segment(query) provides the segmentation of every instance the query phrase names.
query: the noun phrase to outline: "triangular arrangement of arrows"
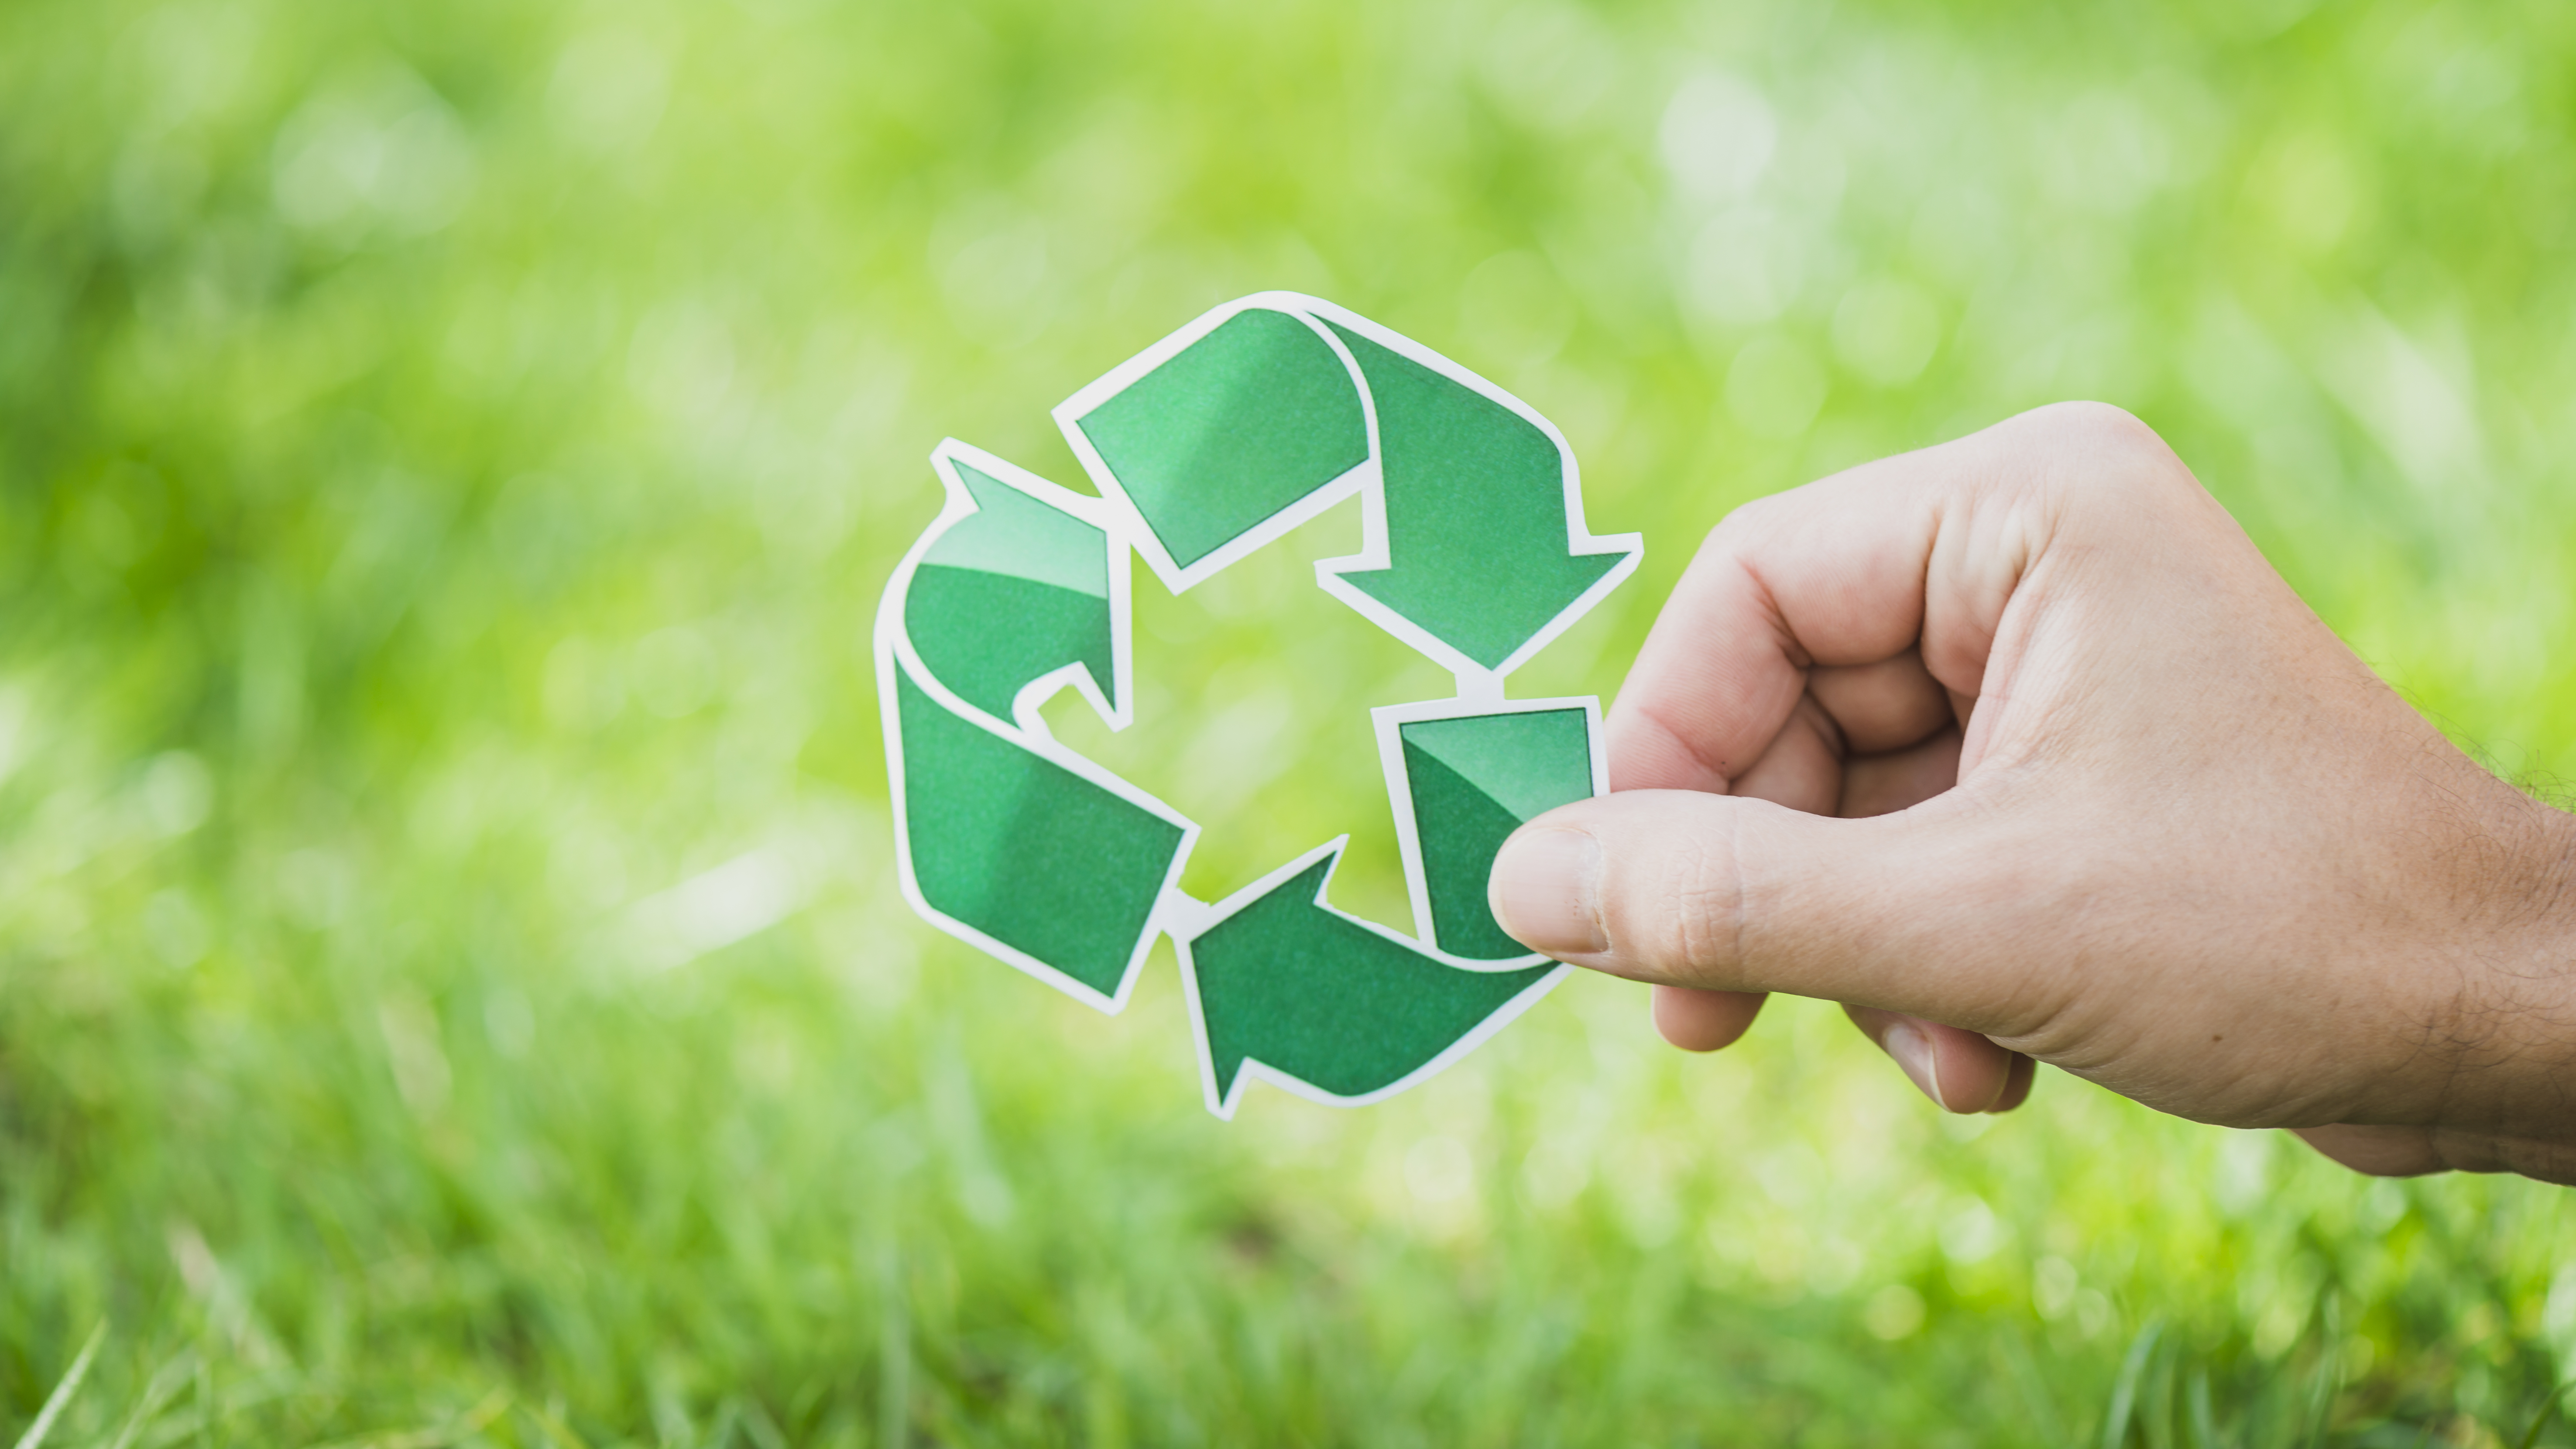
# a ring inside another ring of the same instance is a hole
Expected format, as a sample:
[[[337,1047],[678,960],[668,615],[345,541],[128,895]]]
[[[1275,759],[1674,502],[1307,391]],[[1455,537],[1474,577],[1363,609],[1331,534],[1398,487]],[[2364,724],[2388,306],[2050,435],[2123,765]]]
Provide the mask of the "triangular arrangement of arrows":
[[[1398,1092],[1457,1059],[1533,1003],[1569,969],[1525,952],[1492,921],[1484,881],[1503,838],[1535,814],[1607,788],[1597,699],[1507,700],[1503,680],[1635,570],[1641,542],[1586,532],[1576,462],[1562,436],[1527,404],[1419,344],[1317,298],[1267,292],[1217,307],[1077,393],[1053,413],[1102,497],[1086,498],[952,439],[932,455],[947,504],[895,571],[876,621],[875,645],[902,885],[914,908],[939,928],[1107,1012],[1120,1010],[1157,935],[1174,939],[1196,1027],[1208,1106],[1228,1118],[1254,1076],[1315,1100],[1356,1105]],[[1328,842],[1223,901],[1197,901],[1177,886],[1198,825],[1052,739],[1036,711],[1061,688],[1075,687],[1114,730],[1130,720],[1129,551],[1178,594],[1355,495],[1365,512],[1362,553],[1317,563],[1318,585],[1457,676],[1457,697],[1373,709],[1419,939],[1340,912],[1324,900],[1347,837]]]

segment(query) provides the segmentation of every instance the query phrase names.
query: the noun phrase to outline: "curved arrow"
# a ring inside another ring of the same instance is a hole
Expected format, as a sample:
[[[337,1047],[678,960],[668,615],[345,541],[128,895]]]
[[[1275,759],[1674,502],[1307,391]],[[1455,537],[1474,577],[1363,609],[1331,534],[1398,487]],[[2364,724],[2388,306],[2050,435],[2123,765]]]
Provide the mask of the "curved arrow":
[[[1123,499],[1142,523],[1136,546],[1175,594],[1193,586],[1358,490],[1372,449],[1364,405],[1344,352],[1315,320],[1297,309],[1269,307],[1252,297],[1214,310],[1138,355],[1052,410],[1061,430],[1105,496]]]
[[[945,449],[932,460],[948,486],[965,492],[975,511],[934,530],[909,579],[902,610],[905,632],[930,674],[994,718],[1008,718],[1021,687],[1075,664],[1104,696],[1103,710],[1116,715],[1125,696],[1115,661],[1122,654],[1112,608],[1110,536],[1106,530],[1001,479],[959,456],[960,449]]]
[[[1126,545],[1122,522],[1099,502],[1062,489],[981,451],[948,439],[932,456],[948,501],[889,582],[874,638],[902,885],[914,909],[953,934],[1107,1012],[1121,1010],[1155,934],[1157,905],[1176,880],[1197,828],[1166,806],[1052,740],[1037,707],[1064,686],[1078,688],[1114,730],[1128,723],[1130,665]]]
[[[1348,839],[1344,837],[1319,848],[1216,906],[1190,936],[1175,935],[1200,1046],[1203,1086],[1211,1111],[1230,1119],[1247,1081],[1256,1075],[1313,1100],[1355,1106],[1393,1094],[1465,1054],[1532,1004],[1571,968],[1552,962],[1498,969],[1449,957],[1325,904],[1324,897]]]
[[[1362,552],[1317,563],[1319,585],[1466,681],[1510,673],[1632,573],[1643,550],[1637,536],[1595,537],[1584,526],[1578,470],[1570,446],[1535,410],[1456,362],[1327,301],[1292,293],[1261,293],[1217,307],[1079,391],[1053,411],[1060,428],[1094,482],[1141,521],[1136,546],[1167,587],[1179,593],[1350,495],[1364,497]]]
[[[1360,326],[1331,323],[1362,376],[1372,401],[1382,485],[1362,554],[1317,564],[1322,586],[1455,670],[1458,657],[1499,675],[1525,659],[1634,568],[1641,551],[1635,539],[1596,540],[1581,528],[1579,484],[1570,448],[1541,419],[1447,360],[1353,318]],[[1387,621],[1380,612],[1412,626],[1410,632]]]

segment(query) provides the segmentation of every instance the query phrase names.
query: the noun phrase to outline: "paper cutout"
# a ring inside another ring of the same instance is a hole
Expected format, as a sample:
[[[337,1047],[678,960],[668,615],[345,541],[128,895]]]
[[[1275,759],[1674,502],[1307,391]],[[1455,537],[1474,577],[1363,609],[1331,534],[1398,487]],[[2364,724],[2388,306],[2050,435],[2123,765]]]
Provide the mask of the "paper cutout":
[[[1053,414],[1102,497],[1088,499],[952,439],[932,454],[947,503],[890,579],[874,632],[903,889],[934,925],[1106,1012],[1120,1011],[1156,935],[1171,935],[1182,967],[1210,1110],[1229,1118],[1255,1077],[1318,1101],[1354,1106],[1398,1092],[1453,1062],[1532,1004],[1570,969],[1523,950],[1490,916],[1484,881],[1503,838],[1545,809],[1607,790],[1597,699],[1506,700],[1503,679],[1635,570],[1641,542],[1587,532],[1572,450],[1545,418],[1486,380],[1399,335],[1313,297],[1268,292],[1217,307],[1078,392]],[[1316,564],[1319,586],[1457,675],[1457,697],[1373,710],[1418,938],[1348,915],[1324,899],[1348,837],[1330,841],[1217,904],[1195,900],[1176,885],[1199,826],[1055,741],[1037,710],[1062,687],[1075,687],[1113,730],[1129,722],[1132,674],[1127,555],[1132,549],[1178,594],[1352,496],[1363,503],[1363,551]]]

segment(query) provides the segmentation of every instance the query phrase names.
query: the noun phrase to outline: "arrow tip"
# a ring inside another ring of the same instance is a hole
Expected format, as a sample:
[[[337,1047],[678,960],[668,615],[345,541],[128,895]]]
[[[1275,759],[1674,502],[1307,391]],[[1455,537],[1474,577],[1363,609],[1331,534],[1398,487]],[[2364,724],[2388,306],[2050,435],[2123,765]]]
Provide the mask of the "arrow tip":
[[[1002,477],[944,450],[938,459],[975,511],[953,521],[924,551],[902,602],[904,630],[932,676],[971,704],[1000,719],[1009,719],[1020,687],[1069,663],[1084,666],[1113,713],[1124,706],[1117,693],[1118,618],[1112,569],[1121,556],[1106,530],[1066,511],[1037,491],[1050,485]],[[1008,473],[1008,466],[993,459],[993,469]]]
[[[1570,447],[1532,409],[1442,359],[1407,356],[1336,322],[1335,329],[1361,367],[1375,403],[1384,505],[1382,530],[1371,534],[1370,554],[1321,564],[1327,587],[1420,648],[1426,640],[1487,670],[1500,671],[1563,625],[1611,577],[1624,575],[1642,549],[1637,540],[1594,538],[1582,527],[1579,490]]]
[[[1221,1007],[1212,1010],[1205,994],[1211,983],[1202,973],[1201,951],[1220,960],[1248,944],[1254,956],[1268,958],[1280,941],[1297,939],[1308,911],[1324,908],[1324,899],[1349,837],[1333,840],[1217,906],[1220,918],[1191,943],[1192,978],[1198,1024],[1204,1037],[1212,1078],[1212,1102],[1221,1116],[1231,1116],[1243,1069],[1251,1051],[1244,1028],[1254,1024]]]

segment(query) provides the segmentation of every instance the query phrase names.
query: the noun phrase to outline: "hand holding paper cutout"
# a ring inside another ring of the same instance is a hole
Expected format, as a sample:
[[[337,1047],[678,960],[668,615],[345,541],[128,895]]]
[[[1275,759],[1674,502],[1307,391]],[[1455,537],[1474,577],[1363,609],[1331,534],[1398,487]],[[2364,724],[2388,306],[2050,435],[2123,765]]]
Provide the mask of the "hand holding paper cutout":
[[[2498,1169],[2576,1182],[2564,1063],[2576,1052],[2576,911],[2567,902],[2576,826],[2470,762],[2335,638],[2152,432],[2113,408],[2064,404],[1919,453],[1877,462],[1741,509],[1713,533],[1661,615],[1611,720],[1618,794],[1562,807],[1519,831],[1496,862],[1492,901],[1514,936],[1561,959],[1658,983],[1658,1023],[1677,1045],[1713,1049],[1743,1032],[1769,990],[1838,1000],[1950,1111],[2002,1109],[2020,1100],[2036,1057],[2160,1109],[2212,1123],[2292,1127],[2334,1158],[2371,1172]]]

